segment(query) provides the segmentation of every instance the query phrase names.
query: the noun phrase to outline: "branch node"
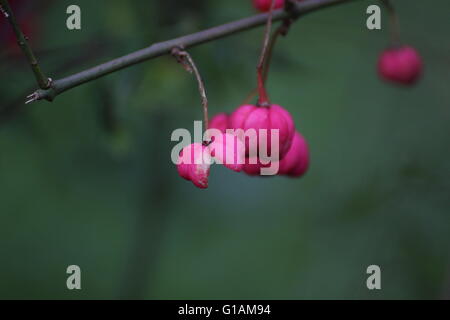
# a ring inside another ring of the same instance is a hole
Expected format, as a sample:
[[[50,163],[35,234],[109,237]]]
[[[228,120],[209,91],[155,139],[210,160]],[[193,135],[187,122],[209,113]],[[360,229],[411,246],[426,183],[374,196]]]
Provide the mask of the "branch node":
[[[177,46],[179,47],[174,47],[171,51],[171,55],[175,57],[178,63],[182,65],[184,69],[190,73],[193,73],[193,68],[189,62],[187,60],[188,53],[184,50],[182,46]]]
[[[48,89],[52,86],[53,82],[53,79],[49,77],[47,80],[46,89]]]

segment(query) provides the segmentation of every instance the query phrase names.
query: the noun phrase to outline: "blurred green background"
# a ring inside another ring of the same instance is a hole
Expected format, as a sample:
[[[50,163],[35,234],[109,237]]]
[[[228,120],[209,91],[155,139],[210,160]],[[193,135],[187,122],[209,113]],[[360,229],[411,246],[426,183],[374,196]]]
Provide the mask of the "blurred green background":
[[[400,16],[403,42],[416,46],[425,60],[425,77],[411,90],[389,85],[378,80],[375,67],[378,54],[388,44],[387,17],[383,15],[383,31],[366,30],[366,6],[379,2],[362,0],[323,10],[301,18],[276,46],[268,86],[272,100],[288,109],[311,146],[311,169],[302,179],[248,177],[217,166],[212,166],[209,190],[200,190],[179,177],[170,159],[172,130],[183,127],[193,130],[193,120],[203,119],[195,80],[170,57],[160,57],[63,93],[52,103],[40,102],[24,107],[24,97],[36,89],[32,74],[22,56],[10,45],[6,46],[8,26],[1,20],[0,85],[0,298],[114,299],[119,298],[173,299],[353,299],[448,298],[450,294],[450,40],[450,4],[445,0],[423,1],[394,0]],[[52,78],[59,78],[158,42],[254,14],[249,0],[206,1],[43,0],[22,2],[18,15],[22,23],[33,22],[30,37],[43,68]],[[261,48],[262,27],[190,49],[205,80],[209,96],[211,114],[235,109],[255,85],[255,68]],[[66,30],[66,7],[77,3],[82,9],[82,31]],[[66,267],[74,263],[82,267],[82,291],[66,289]],[[368,291],[366,268],[375,263],[382,269],[382,290]]]

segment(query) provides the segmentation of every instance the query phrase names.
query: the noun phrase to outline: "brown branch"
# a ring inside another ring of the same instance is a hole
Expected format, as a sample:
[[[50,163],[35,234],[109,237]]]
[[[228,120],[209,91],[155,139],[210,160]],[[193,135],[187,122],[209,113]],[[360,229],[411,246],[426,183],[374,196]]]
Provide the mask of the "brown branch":
[[[13,12],[7,0],[0,0],[0,9],[4,16],[9,22],[16,36],[19,45],[23,53],[27,59],[31,67],[39,87],[42,89],[46,89],[50,88],[51,82],[51,78],[46,77],[39,65],[37,60],[28,42],[28,40],[21,30]]]
[[[30,96],[30,102],[43,99],[51,101],[58,95],[70,89],[99,78],[114,72],[151,59],[170,53],[173,48],[178,47],[186,49],[201,44],[266,24],[268,13],[263,13],[215,27],[182,37],[162,42],[156,43],[148,47],[86,70],[52,82],[50,88],[45,90],[38,90]],[[306,0],[294,3],[289,13],[281,8],[273,11],[273,21],[278,21],[290,18],[295,19],[302,15],[327,7],[352,1],[354,0]]]

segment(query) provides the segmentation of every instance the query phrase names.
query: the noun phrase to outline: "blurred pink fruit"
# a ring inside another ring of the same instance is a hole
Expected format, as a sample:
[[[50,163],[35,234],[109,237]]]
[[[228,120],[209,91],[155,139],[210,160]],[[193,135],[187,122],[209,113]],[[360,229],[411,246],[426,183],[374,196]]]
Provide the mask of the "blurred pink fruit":
[[[378,72],[382,78],[388,81],[406,85],[414,85],[420,77],[422,73],[422,60],[417,51],[413,48],[408,46],[390,49],[385,50],[380,56],[378,63]]]

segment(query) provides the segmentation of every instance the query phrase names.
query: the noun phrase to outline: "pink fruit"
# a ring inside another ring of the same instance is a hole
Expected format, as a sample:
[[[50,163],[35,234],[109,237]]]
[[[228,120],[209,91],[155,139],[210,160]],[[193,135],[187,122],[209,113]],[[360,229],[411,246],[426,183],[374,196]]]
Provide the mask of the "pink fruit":
[[[394,48],[385,50],[380,56],[378,63],[378,72],[383,79],[393,82],[405,85],[413,85],[420,77],[422,73],[422,60],[417,51],[413,48],[408,46]]]
[[[229,116],[225,113],[219,113],[212,118],[209,123],[209,128],[212,129],[217,129],[224,133],[225,133],[225,130],[228,129],[229,125],[228,124],[228,120]]]
[[[181,151],[179,157],[177,167],[179,175],[185,179],[191,181],[196,187],[204,189],[208,187],[208,176],[209,178],[211,160],[208,148],[199,143],[195,143],[187,146]]]
[[[262,12],[266,12],[270,10],[272,2],[272,0],[253,0],[253,4],[256,9]],[[284,5],[284,0],[275,0],[274,9],[278,9],[283,7]]]
[[[279,138],[278,140],[279,154],[281,160],[289,150],[292,143],[293,136],[295,131],[295,126],[290,113],[279,105],[272,105],[269,107],[259,107],[252,105],[243,105],[236,109],[229,117],[229,124],[232,129],[241,129],[245,130],[252,129],[256,130],[257,142],[257,149],[267,146],[267,155],[272,155],[272,147],[277,147],[271,145],[271,136],[274,132],[271,130],[278,130]],[[249,155],[250,145],[248,139],[246,142],[246,154]],[[261,128],[267,133],[265,139],[262,137]]]
[[[246,161],[243,167],[243,171],[247,174],[251,176],[256,176],[261,175],[261,168],[262,168],[269,165],[263,165],[258,158],[259,157],[253,157],[251,158],[246,158]]]
[[[211,152],[211,156],[215,159],[217,163],[222,164],[226,167],[234,171],[239,172],[242,170],[245,160],[245,147],[243,142],[235,135],[227,133],[212,137],[213,139],[212,143],[209,146]]]
[[[280,161],[279,174],[286,175],[294,177],[298,177],[303,175],[307,170],[309,166],[309,152],[308,145],[304,137],[300,133],[296,132],[295,133],[291,147],[289,151],[284,158]]]
[[[279,175],[285,175],[293,177],[299,177],[303,175],[308,169],[309,165],[309,152],[307,143],[303,136],[300,133],[296,132],[295,133],[291,147],[289,151],[285,156],[279,163],[279,167],[278,172]],[[243,168],[243,171],[247,174],[252,176],[261,175],[261,168],[267,168],[271,166],[271,164],[262,164],[257,157],[253,159],[252,163],[249,158],[247,158]]]

